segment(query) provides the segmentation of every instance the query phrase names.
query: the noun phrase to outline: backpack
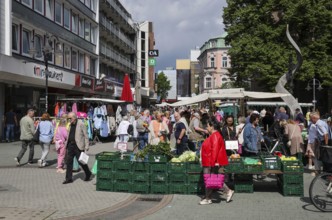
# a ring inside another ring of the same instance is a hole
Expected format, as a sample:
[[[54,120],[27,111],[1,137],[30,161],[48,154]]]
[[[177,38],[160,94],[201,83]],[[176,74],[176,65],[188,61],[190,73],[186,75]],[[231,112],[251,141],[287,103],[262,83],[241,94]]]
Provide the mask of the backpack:
[[[136,127],[137,132],[145,132],[146,130],[144,126],[143,125],[144,121],[140,118],[138,120],[137,118]]]

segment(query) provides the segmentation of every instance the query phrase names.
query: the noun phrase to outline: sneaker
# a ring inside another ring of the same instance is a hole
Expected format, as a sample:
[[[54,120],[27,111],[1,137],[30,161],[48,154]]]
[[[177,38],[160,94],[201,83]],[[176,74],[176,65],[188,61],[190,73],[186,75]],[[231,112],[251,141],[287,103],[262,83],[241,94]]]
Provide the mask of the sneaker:
[[[231,200],[234,193],[234,191],[233,190],[229,190],[227,194],[227,195],[226,201],[227,203],[231,201],[229,200]]]
[[[199,204],[202,205],[207,205],[212,204],[212,200],[211,200],[204,199],[200,201]]]
[[[41,165],[41,167],[44,167],[50,165],[46,162],[43,162]]]
[[[38,162],[37,162],[39,167],[43,167],[42,166],[43,161],[42,160],[38,160]]]
[[[310,170],[315,170],[315,167],[313,165],[309,165],[308,168]]]
[[[18,158],[16,157],[13,159],[16,161],[16,165],[19,166],[20,166],[20,162]]]

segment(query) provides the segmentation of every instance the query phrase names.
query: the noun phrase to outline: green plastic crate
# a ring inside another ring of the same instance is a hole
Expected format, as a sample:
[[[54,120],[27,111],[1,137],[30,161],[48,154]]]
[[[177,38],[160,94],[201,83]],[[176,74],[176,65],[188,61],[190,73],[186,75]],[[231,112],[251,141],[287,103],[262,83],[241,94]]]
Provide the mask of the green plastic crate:
[[[234,187],[236,193],[253,193],[254,191],[253,186],[253,182],[251,181],[247,182],[235,182]]]
[[[169,183],[181,183],[186,184],[187,182],[187,176],[186,174],[176,173],[170,173],[169,176]]]
[[[143,173],[139,172],[137,173],[132,173],[132,182],[135,183],[143,184],[144,183],[148,184],[150,181],[150,174],[148,173]]]
[[[200,163],[189,163],[191,162],[187,163],[187,173],[198,173],[202,172],[202,168]]]
[[[104,169],[113,170],[113,166],[114,167],[113,161],[108,161],[98,160],[97,167],[97,174],[99,170]]]
[[[187,185],[185,184],[169,184],[169,193],[174,194],[187,194]]]
[[[126,172],[115,172],[113,176],[114,180],[119,181],[123,181],[130,182],[132,179],[132,173]]]
[[[114,158],[113,160],[116,161],[131,161],[132,157],[132,154],[126,153],[122,153],[124,154],[119,153],[119,156]]]
[[[195,183],[204,182],[204,180],[202,174],[188,174],[187,176],[187,180],[188,184]]]
[[[135,172],[142,172],[149,173],[150,171],[150,165],[149,163],[141,162],[136,162],[132,164],[132,171]]]
[[[302,162],[298,161],[300,160],[285,161],[286,160],[282,161],[282,170],[284,173],[288,173],[295,172],[302,173],[304,172],[304,168]]]
[[[204,183],[197,183],[195,184],[191,184],[187,185],[187,194],[200,195],[204,194],[205,192],[205,187]]]
[[[112,162],[114,163],[114,171],[125,171],[130,172],[132,167],[132,162],[128,161],[116,161]]]
[[[303,196],[304,194],[304,192],[303,185],[293,184],[289,185],[279,185],[279,186],[281,190],[282,195],[285,196]]]
[[[133,183],[132,186],[132,193],[148,194],[150,192],[150,188],[149,184],[137,184]]]
[[[153,173],[167,173],[167,163],[150,163],[150,172]]]
[[[97,178],[102,179],[108,179],[113,180],[113,176],[114,174],[112,170],[100,169],[97,173]]]
[[[110,180],[101,179],[97,178],[96,186],[96,190],[99,191],[113,191],[114,187],[114,185],[112,181]]]
[[[281,174],[283,175],[278,175],[278,178],[282,184],[286,185],[291,184],[299,184],[303,185],[304,181],[303,180],[303,174]]]
[[[261,157],[263,164],[265,170],[281,170],[281,161],[279,157],[278,156],[264,155],[259,156]]]
[[[101,161],[113,161],[113,160],[118,158],[119,156],[120,158],[120,153],[118,152],[102,152],[100,153],[95,156],[96,160]]]
[[[229,165],[225,166],[225,172],[230,173],[241,173],[243,170],[243,163],[242,158],[228,158]]]
[[[150,181],[151,185],[156,184],[163,184],[168,183],[168,177],[167,173],[152,173],[150,177]]]
[[[121,182],[116,182],[115,180],[114,185],[114,191],[117,192],[125,192],[129,193],[132,192],[132,184],[128,182],[129,183]]]
[[[235,174],[234,177],[235,182],[252,182],[253,180],[253,175],[249,174]]]
[[[167,169],[168,173],[187,173],[187,163],[168,163],[168,167]]]
[[[153,194],[168,194],[169,192],[169,188],[168,184],[162,184],[158,185],[150,185],[150,193]]]
[[[261,159],[262,158],[256,157],[252,157],[250,158],[258,160],[262,163],[260,164],[246,164],[244,163],[245,159],[243,159],[243,168],[242,173],[261,173],[264,169],[263,163]]]

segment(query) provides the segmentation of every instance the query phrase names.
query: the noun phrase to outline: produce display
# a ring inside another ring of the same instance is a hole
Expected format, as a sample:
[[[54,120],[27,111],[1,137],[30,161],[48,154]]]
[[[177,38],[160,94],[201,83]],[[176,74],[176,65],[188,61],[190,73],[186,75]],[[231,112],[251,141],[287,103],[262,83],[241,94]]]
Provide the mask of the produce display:
[[[177,162],[195,162],[199,161],[199,159],[196,154],[195,152],[191,151],[185,151],[184,153],[177,158],[177,157],[172,158],[171,161],[172,162],[176,163]]]

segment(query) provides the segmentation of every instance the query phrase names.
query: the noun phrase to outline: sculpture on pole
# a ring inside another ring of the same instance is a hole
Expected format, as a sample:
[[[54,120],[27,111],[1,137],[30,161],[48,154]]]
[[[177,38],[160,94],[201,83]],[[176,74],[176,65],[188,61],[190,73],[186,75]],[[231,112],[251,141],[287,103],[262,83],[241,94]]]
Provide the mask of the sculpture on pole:
[[[289,26],[287,23],[286,35],[288,39],[296,51],[297,62],[298,63],[294,64],[292,59],[290,56],[289,63],[288,72],[282,75],[279,80],[275,88],[276,92],[281,93],[286,93],[291,95],[285,97],[281,97],[285,103],[286,103],[290,110],[291,115],[294,116],[296,108],[297,109],[298,108],[302,111],[300,106],[297,100],[293,95],[293,81],[295,73],[300,67],[302,64],[303,60],[300,49],[293,39],[290,35],[289,30]],[[284,87],[288,82],[290,88],[290,92]]]

